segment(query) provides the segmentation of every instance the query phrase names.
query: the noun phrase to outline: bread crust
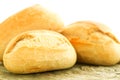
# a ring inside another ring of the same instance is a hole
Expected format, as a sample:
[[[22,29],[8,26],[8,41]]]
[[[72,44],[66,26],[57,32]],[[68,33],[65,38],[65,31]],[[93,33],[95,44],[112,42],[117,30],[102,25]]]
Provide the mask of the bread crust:
[[[60,18],[59,17],[59,16],[54,13],[47,10],[39,5],[34,5],[32,6],[27,8],[13,15],[8,18],[3,22],[0,25],[0,61],[2,61],[3,52],[4,52],[6,46],[10,40],[11,39],[18,34],[25,31],[32,30],[37,30],[44,29],[51,30],[59,32],[63,29],[64,24]]]
[[[45,30],[31,30],[33,31],[28,31],[20,34],[18,35],[10,41],[5,50],[3,57],[4,65],[8,71],[15,73],[21,74],[25,74],[32,73],[48,71],[55,70],[64,69],[72,67],[76,62],[77,58],[75,50],[67,38],[60,34],[56,32]]]
[[[81,22],[76,22],[67,26],[62,32],[62,34],[68,38],[76,50],[78,59],[78,62],[83,63],[98,65],[113,65],[119,62],[120,60],[120,43],[119,41],[108,27],[102,24],[90,21],[79,21]]]

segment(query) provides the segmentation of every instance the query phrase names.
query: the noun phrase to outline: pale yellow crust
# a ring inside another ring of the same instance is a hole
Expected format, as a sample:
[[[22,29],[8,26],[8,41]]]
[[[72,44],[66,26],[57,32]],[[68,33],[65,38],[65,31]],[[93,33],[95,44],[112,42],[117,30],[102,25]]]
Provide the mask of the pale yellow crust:
[[[68,38],[76,50],[77,52],[78,62],[83,63],[99,65],[113,65],[119,62],[120,60],[120,43],[119,41],[111,31],[110,28],[109,28],[102,24],[94,22],[88,21],[79,21],[81,22],[77,22],[69,25],[62,31],[62,34]]]
[[[51,30],[59,32],[62,30],[64,25],[60,18],[58,17],[59,16],[49,11],[44,8],[43,8],[39,5],[35,5],[30,7],[29,7],[11,16],[3,22],[1,23],[0,28],[0,61],[2,61],[2,58],[4,50],[6,46],[10,40],[11,39],[18,34],[25,31],[32,30],[37,30],[44,29]]]
[[[15,73],[22,74],[32,73],[41,72],[47,71],[56,70],[64,69],[72,67],[76,62],[77,58],[75,50],[71,44],[68,39],[59,33],[51,31],[45,30],[32,30],[34,31],[29,31],[22,33],[18,35],[10,41],[6,48],[4,53],[3,58],[4,65],[8,71]]]

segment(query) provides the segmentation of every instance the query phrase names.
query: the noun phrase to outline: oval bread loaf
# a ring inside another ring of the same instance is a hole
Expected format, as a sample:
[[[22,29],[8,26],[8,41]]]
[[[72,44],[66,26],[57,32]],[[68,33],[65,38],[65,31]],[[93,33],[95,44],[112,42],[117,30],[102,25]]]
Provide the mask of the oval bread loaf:
[[[3,22],[1,23],[0,28],[0,61],[2,61],[3,52],[4,52],[6,46],[10,40],[11,39],[18,34],[25,31],[31,30],[35,30],[44,29],[51,30],[59,32],[61,31],[64,25],[60,18],[58,17],[59,16],[49,11],[44,8],[43,8],[39,5],[35,5],[30,7],[29,7],[11,16]]]
[[[78,62],[90,64],[101,65],[113,65],[119,62],[120,60],[120,43],[113,34],[109,28],[102,24],[94,22],[86,21],[81,21],[79,22],[78,22],[71,24],[66,27],[62,33],[62,34],[68,38],[76,50],[78,59]]]
[[[55,70],[64,69],[72,67],[75,64],[76,60],[76,54],[75,50],[71,44],[68,39],[59,33],[53,31],[43,30],[37,30],[39,31],[34,30],[33,31],[29,31],[22,33],[18,35],[10,41],[5,50],[3,57],[4,66],[6,67],[8,71],[15,73],[22,74],[32,73],[48,71]]]

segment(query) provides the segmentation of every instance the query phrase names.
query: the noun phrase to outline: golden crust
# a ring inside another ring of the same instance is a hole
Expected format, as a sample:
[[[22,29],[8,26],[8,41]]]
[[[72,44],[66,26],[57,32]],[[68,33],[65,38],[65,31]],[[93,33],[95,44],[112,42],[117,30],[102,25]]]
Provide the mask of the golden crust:
[[[102,24],[94,22],[88,21],[79,21],[81,22],[77,22],[69,25],[63,30],[62,34],[67,37],[75,48],[77,52],[78,58],[78,62],[93,64],[98,65],[112,65],[118,63],[120,59],[120,43],[118,39],[113,34],[109,28]]]
[[[8,45],[5,50],[3,57],[4,65],[7,69],[9,71],[14,73],[23,74],[32,73],[48,71],[55,70],[64,69],[72,67],[75,64],[76,60],[76,53],[73,47],[69,41],[68,42],[67,38],[60,34],[56,32],[44,30],[37,30],[39,31],[33,30],[35,31],[28,31],[18,35],[10,41]]]
[[[11,39],[18,34],[25,31],[32,30],[38,30],[42,29],[53,30],[59,32],[63,29],[64,24],[63,23],[57,15],[45,9],[38,5],[34,5],[34,6],[29,7],[11,16],[3,22],[1,23],[0,28],[0,61],[2,61],[2,55],[6,46],[10,40]]]

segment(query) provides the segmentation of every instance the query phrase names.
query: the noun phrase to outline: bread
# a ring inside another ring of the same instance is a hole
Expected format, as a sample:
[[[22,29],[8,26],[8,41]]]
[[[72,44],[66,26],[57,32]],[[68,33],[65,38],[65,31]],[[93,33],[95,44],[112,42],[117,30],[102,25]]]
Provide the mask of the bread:
[[[28,31],[20,34],[18,35],[10,41],[6,48],[4,53],[3,58],[4,65],[8,71],[15,73],[22,74],[32,73],[48,71],[55,70],[64,69],[72,67],[75,63],[77,59],[75,50],[71,44],[68,39],[59,33],[51,31],[45,30],[31,30],[33,31]]]
[[[6,46],[10,40],[11,39],[18,34],[25,31],[31,30],[35,30],[44,29],[51,30],[59,32],[62,30],[64,25],[60,18],[58,17],[59,16],[49,11],[44,8],[43,8],[39,5],[34,5],[32,6],[27,8],[11,16],[7,19],[1,23],[0,28],[0,61],[2,61],[3,52],[4,52]]]
[[[120,60],[120,43],[119,41],[111,31],[111,29],[100,23],[93,22],[89,21],[78,21],[80,22],[76,22],[67,26],[62,32],[62,34],[68,38],[76,50],[77,54],[77,56],[78,60],[76,60],[80,63],[84,63],[98,65],[113,65],[119,62]]]

